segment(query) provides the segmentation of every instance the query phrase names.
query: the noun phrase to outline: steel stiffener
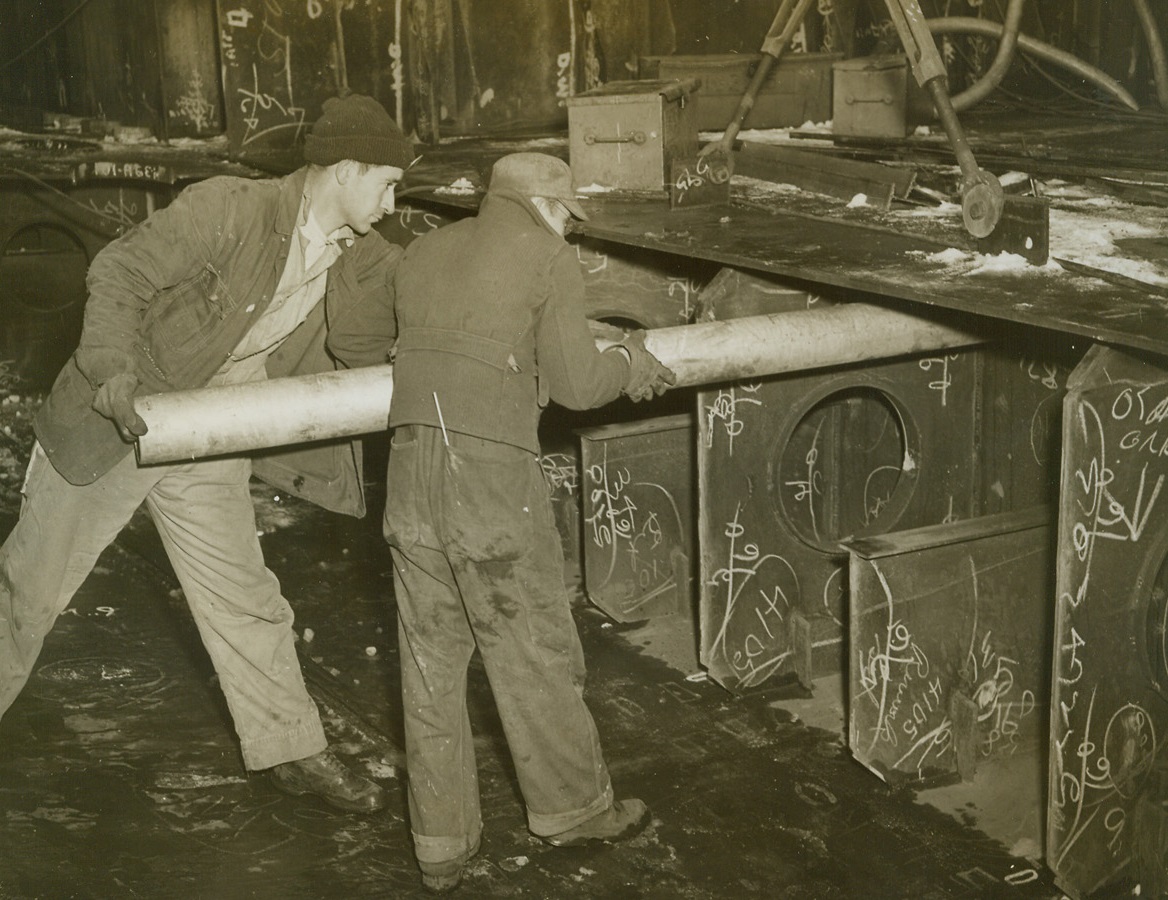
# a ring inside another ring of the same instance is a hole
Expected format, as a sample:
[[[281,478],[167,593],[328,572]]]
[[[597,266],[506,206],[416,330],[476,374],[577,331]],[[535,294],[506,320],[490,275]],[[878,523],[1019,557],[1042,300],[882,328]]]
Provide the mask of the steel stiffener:
[[[684,414],[581,430],[581,499],[585,587],[590,600],[618,622],[638,621],[692,610],[693,600],[694,550],[693,494],[694,462],[694,425],[692,415]]]
[[[1053,506],[1027,509],[849,542],[849,614],[848,711],[849,745],[855,758],[889,783],[958,775],[972,781],[979,763],[992,759],[1033,761],[1045,754],[1049,704],[1051,611],[1054,516]],[[1041,766],[1033,766],[1035,796],[1041,796]]]

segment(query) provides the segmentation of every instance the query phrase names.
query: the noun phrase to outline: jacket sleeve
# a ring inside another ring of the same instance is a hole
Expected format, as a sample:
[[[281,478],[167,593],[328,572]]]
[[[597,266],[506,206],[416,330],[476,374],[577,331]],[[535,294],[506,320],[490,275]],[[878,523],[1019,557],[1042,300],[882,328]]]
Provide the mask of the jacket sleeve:
[[[169,204],[102,249],[92,261],[87,276],[88,299],[85,310],[82,334],[75,358],[79,368],[94,390],[115,375],[134,372],[133,347],[140,336],[143,318],[152,299],[161,290],[200,273],[204,260],[215,258],[216,243],[229,228],[229,202],[227,186],[214,178],[188,187]]]
[[[355,301],[329,323],[327,348],[336,360],[349,369],[386,363],[397,335],[395,312],[395,274],[402,255],[402,248],[387,241],[374,231],[360,240],[352,252],[361,254],[354,261],[358,286]]]
[[[554,257],[549,272],[549,294],[536,327],[536,349],[538,373],[552,400],[566,408],[580,410],[599,406],[618,398],[631,372],[627,357],[618,350],[599,351],[584,315],[584,281],[573,251],[567,245]]]

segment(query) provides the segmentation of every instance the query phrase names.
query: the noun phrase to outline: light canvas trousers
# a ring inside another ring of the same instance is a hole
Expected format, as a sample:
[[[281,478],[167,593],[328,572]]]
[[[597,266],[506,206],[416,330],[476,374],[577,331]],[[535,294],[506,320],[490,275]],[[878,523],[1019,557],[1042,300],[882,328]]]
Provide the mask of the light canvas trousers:
[[[446,446],[442,430],[422,425],[397,428],[390,451],[385,529],[394,561],[411,825],[417,859],[430,863],[456,858],[475,846],[481,831],[480,802],[473,743],[466,703],[467,668],[476,645],[480,651],[523,795],[530,831],[541,836],[556,834],[581,823],[612,805],[612,787],[592,717],[584,701],[584,658],[563,579],[563,557],[546,482],[536,455],[517,447],[452,433]]]
[[[254,770],[313,755],[328,746],[316,707],[306,690],[294,644],[293,615],[276,578],[264,565],[249,488],[250,463],[245,457],[139,468],[132,453],[91,485],[73,486],[57,473],[38,444],[29,463],[19,521],[0,549],[0,715],[7,711],[29,677],[47,634],[91,571],[100,553],[110,544],[144,501],[152,516],[215,669],[239,735],[245,766]]]

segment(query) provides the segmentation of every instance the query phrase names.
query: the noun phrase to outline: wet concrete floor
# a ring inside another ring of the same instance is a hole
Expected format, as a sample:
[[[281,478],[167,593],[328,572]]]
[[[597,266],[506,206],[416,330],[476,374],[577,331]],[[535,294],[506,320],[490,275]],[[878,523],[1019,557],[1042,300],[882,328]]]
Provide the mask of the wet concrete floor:
[[[257,487],[266,554],[296,612],[303,666],[334,747],[349,763],[385,785],[393,798],[389,811],[371,816],[336,814],[313,800],[279,795],[262,775],[247,775],[211,668],[147,519],[141,515],[107,553],[47,642],[37,673],[0,726],[0,900],[88,898],[403,898],[424,896],[410,848],[404,801],[392,580],[376,513],[359,522],[285,500]],[[838,728],[815,726],[791,710],[805,695],[788,687],[735,697],[666,652],[654,652],[663,624],[615,626],[583,600],[575,608],[589,664],[588,700],[599,726],[618,795],[643,797],[654,814],[649,830],[626,845],[567,850],[548,847],[530,836],[485,677],[476,664],[470,689],[485,815],[483,851],[469,866],[458,896],[536,898],[999,898],[1060,898],[1042,862],[1011,854],[1003,843],[902,791],[893,791],[851,759]]]

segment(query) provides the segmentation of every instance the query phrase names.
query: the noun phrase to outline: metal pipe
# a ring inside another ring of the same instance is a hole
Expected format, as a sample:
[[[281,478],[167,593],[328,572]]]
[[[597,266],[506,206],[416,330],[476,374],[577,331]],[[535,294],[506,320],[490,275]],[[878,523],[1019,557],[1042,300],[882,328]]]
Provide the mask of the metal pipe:
[[[178,461],[385,431],[392,392],[392,365],[138,397],[135,407],[149,429],[136,443],[140,464]],[[851,303],[831,307],[648,330],[645,346],[677,375],[677,386],[692,386],[788,373],[973,345],[985,340],[981,335],[869,304]],[[609,346],[612,341],[599,340],[598,346]]]
[[[732,175],[734,141],[749,114],[764,83],[799,27],[810,5],[811,0],[783,0],[763,41],[757,68],[741,98],[734,114],[720,138],[700,149],[699,158],[707,160],[712,181],[719,184],[726,183]]]
[[[266,448],[319,441],[387,429],[393,367],[386,365],[365,368],[149,395],[137,398],[134,406],[147,425],[149,431],[137,440],[136,451],[141,465],[240,453]]]
[[[677,375],[677,387],[704,385],[741,379],[805,371],[981,343],[985,337],[905,313],[863,303],[849,303],[836,306],[647,330],[645,346]]]

